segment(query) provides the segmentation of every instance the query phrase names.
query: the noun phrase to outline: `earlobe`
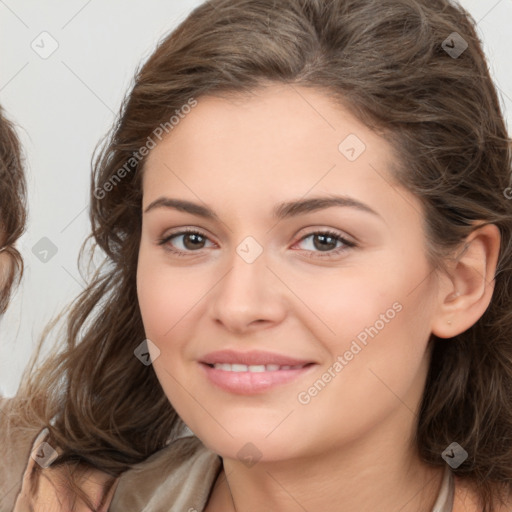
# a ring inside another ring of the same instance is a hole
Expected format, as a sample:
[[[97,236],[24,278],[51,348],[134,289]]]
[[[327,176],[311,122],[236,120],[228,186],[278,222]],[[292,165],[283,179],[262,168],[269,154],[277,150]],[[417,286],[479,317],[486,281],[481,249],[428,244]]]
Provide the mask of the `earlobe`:
[[[432,324],[432,333],[439,338],[451,338],[467,330],[479,320],[490,304],[494,288],[494,278],[496,271],[500,245],[500,233],[498,227],[493,224],[488,224],[474,230],[467,238],[451,264],[449,272],[439,287],[437,299],[438,305]]]

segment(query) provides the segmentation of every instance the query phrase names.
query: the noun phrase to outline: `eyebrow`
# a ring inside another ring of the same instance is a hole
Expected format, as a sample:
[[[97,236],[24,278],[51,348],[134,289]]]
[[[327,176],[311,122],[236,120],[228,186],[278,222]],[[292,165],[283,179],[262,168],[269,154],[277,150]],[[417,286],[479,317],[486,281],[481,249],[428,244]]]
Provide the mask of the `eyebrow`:
[[[274,219],[281,220],[324,209],[332,207],[347,207],[356,209],[376,216],[381,217],[377,212],[367,205],[353,198],[346,196],[331,195],[298,200],[280,203],[274,207],[272,214]],[[157,208],[167,208],[174,209],[185,212],[211,220],[220,221],[220,219],[214,211],[207,207],[190,201],[165,197],[162,197],[152,202],[144,211],[146,213]]]

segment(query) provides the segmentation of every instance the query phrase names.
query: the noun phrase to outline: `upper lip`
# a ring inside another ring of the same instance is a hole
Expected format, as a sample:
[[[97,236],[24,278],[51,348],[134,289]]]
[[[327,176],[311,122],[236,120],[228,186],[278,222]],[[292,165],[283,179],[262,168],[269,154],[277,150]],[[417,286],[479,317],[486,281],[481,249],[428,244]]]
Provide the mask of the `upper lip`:
[[[255,350],[246,352],[242,352],[231,350],[222,350],[209,353],[202,358],[200,362],[211,365],[224,363],[231,364],[243,364],[248,366],[255,365],[268,365],[273,364],[281,366],[297,366],[312,363],[312,361],[302,360],[284,355],[268,352]]]

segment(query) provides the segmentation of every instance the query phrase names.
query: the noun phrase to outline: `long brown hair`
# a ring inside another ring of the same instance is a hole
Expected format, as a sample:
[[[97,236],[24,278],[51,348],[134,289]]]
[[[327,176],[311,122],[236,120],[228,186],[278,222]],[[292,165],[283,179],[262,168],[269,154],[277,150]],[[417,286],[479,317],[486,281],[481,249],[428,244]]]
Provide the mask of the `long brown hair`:
[[[391,143],[397,154],[396,179],[421,200],[425,210],[425,233],[431,262],[441,268],[445,257],[473,231],[474,221],[497,224],[502,237],[492,303],[474,326],[451,340],[430,339],[434,349],[417,428],[417,445],[424,460],[435,466],[445,465],[440,453],[455,440],[470,454],[454,473],[472,481],[484,504],[484,512],[491,512],[500,488],[512,489],[512,202],[506,198],[512,166],[510,144],[496,91],[471,16],[460,6],[448,0],[211,0],[199,6],[163,41],[139,70],[110,135],[94,160],[90,213],[93,244],[106,258],[68,312],[64,346],[38,369],[28,371],[18,394],[25,420],[49,427],[52,442],[62,453],[54,464],[79,464],[92,466],[116,476],[160,449],[180,430],[182,423],[163,392],[151,366],[144,366],[133,353],[145,337],[136,292],[136,267],[141,228],[141,177],[145,160],[141,152],[160,125],[171,131],[169,119],[193,98],[216,94],[250,93],[255,87],[276,82],[318,88],[350,108],[355,115]]]
[[[0,244],[0,250],[10,256],[8,269],[1,268],[2,276],[0,283],[0,314],[5,312],[14,285],[18,283],[23,273],[23,261],[19,252],[15,247],[15,243],[25,230],[26,220],[26,184],[23,165],[21,146],[13,124],[5,115],[0,106]]]

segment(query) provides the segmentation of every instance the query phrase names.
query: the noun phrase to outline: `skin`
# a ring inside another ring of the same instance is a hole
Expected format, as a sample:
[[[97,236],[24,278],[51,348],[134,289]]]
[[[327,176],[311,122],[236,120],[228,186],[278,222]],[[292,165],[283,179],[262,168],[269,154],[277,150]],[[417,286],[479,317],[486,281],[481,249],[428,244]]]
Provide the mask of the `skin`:
[[[3,289],[6,284],[9,275],[11,271],[12,263],[10,255],[5,251],[0,251],[0,289]]]
[[[319,90],[273,85],[245,98],[205,97],[149,155],[143,173],[143,222],[137,278],[138,294],[146,334],[160,352],[152,351],[154,368],[163,389],[180,416],[205,445],[223,457],[224,469],[215,486],[206,510],[235,510],[247,512],[264,510],[297,511],[340,510],[351,512],[363,510],[414,512],[431,510],[440,486],[443,467],[432,468],[420,461],[412,440],[429,364],[431,332],[447,339],[475,324],[489,304],[500,236],[496,226],[487,226],[472,233],[466,253],[451,264],[449,274],[434,273],[427,259],[420,200],[394,183],[390,168],[397,159],[387,142]],[[242,351],[260,349],[315,362],[310,372],[290,382],[254,396],[235,395],[210,384],[198,362],[206,353],[227,348]],[[357,335],[373,324],[397,302],[401,308],[307,405],[298,401],[298,394],[310,388],[350,347]],[[374,209],[376,215],[350,207],[331,207],[277,221],[270,214],[277,203],[333,194],[348,196]],[[146,209],[163,196],[207,205],[221,220],[212,220],[164,206]],[[367,147],[355,161],[349,161],[337,147],[350,134],[355,134]],[[328,229],[357,244],[353,249],[337,242],[325,249],[313,234]],[[249,264],[235,250],[250,235],[264,251]],[[259,460],[249,468],[236,454],[249,442],[257,448]],[[205,237],[199,244],[180,234],[183,228],[195,228]],[[168,250],[169,246],[187,253],[180,258]],[[338,255],[328,258],[321,255],[345,247]],[[173,234],[178,235],[161,246],[158,241]]]
[[[6,232],[0,228],[0,289],[4,289],[6,285],[14,264],[11,255],[7,252],[5,244],[8,237]]]

